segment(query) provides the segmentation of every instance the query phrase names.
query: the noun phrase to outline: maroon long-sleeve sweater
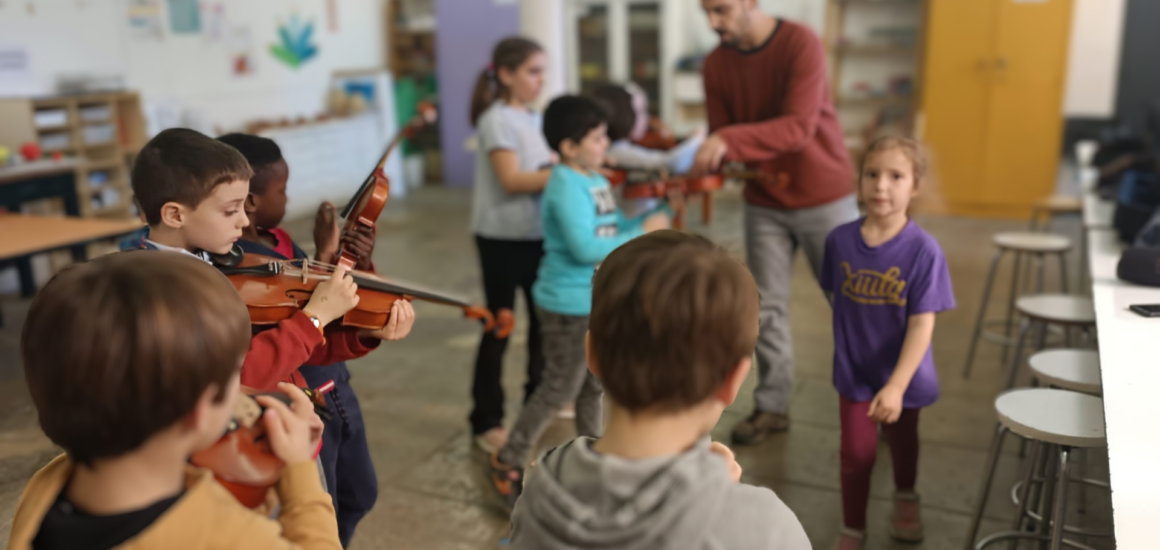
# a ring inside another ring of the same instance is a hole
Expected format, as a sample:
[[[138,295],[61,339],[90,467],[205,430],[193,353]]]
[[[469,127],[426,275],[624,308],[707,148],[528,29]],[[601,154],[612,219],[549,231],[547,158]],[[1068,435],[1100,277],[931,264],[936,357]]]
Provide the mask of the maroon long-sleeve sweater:
[[[771,208],[792,209],[812,207],[836,200],[853,193],[853,173],[837,117],[830,96],[825,64],[825,50],[820,40],[808,27],[779,19],[776,30],[766,43],[753,50],[745,51],[721,44],[705,58],[703,69],[709,130],[718,134],[727,144],[726,161],[743,161],[772,175],[767,181],[747,183],[743,196],[748,203]]]

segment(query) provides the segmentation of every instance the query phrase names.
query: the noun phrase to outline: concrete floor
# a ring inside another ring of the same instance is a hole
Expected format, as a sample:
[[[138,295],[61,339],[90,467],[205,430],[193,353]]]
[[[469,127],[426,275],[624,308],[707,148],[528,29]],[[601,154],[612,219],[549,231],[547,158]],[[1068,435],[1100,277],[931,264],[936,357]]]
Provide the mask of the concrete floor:
[[[352,543],[352,549],[491,549],[501,547],[509,529],[507,519],[487,497],[482,468],[484,457],[472,448],[467,423],[471,370],[479,334],[478,325],[462,320],[456,310],[417,303],[418,320],[410,336],[350,365],[366,419],[380,486],[379,503],[361,525]],[[971,380],[962,380],[961,371],[991,252],[990,234],[1025,227],[1024,223],[956,218],[921,218],[920,223],[941,242],[947,254],[960,308],[940,316],[933,341],[942,383],[942,399],[921,414],[922,455],[918,482],[927,530],[926,542],[916,545],[896,544],[887,534],[892,484],[888,450],[883,443],[873,482],[868,549],[961,549],[995,422],[992,401],[1001,386],[998,346],[982,343]],[[832,346],[829,309],[801,257],[793,281],[792,323],[797,367],[791,430],[754,447],[735,449],[746,482],[770,487],[795,511],[817,549],[827,550],[836,538],[840,523],[837,397],[830,383]],[[476,252],[467,229],[470,193],[429,187],[390,204],[382,219],[374,262],[385,274],[477,300],[481,298]],[[0,467],[0,540],[6,540],[17,499],[27,478],[57,452],[39,431],[19,368],[19,332],[29,301],[12,298],[1,301],[7,325],[0,330]],[[1005,529],[1014,510],[1006,496],[1023,463],[1014,444],[1005,448],[982,533]],[[729,189],[719,195],[717,220],[711,227],[691,226],[739,254],[743,249],[739,193]],[[507,357],[505,386],[508,390],[509,424],[520,408],[525,335],[516,332]],[[1088,511],[1075,522],[1110,530],[1110,498],[1105,491],[1089,491]],[[751,411],[752,374],[739,400],[722,418],[713,437],[726,442],[732,425]],[[556,445],[570,437],[571,425],[561,420],[549,432],[542,445]],[[302,244],[310,242],[309,219],[286,226]],[[1106,479],[1106,454],[1091,453],[1091,474]],[[1048,288],[1055,288],[1055,269],[1049,269]],[[1004,296],[1001,292],[992,301],[998,312]],[[1074,233],[1075,222],[1067,221],[1061,227]]]

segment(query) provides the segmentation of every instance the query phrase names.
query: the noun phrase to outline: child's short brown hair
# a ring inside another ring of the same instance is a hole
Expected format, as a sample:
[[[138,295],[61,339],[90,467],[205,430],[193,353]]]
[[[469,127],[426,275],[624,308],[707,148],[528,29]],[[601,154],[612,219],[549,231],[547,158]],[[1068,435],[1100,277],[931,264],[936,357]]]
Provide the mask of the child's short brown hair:
[[[240,180],[248,181],[253,175],[252,169],[242,154],[232,147],[192,130],[177,128],[164,130],[148,142],[139,153],[132,169],[131,183],[139,209],[150,225],[160,224],[162,205],[172,201],[195,209],[218,185]]]
[[[657,231],[635,239],[613,251],[597,269],[593,284],[591,316],[589,322],[590,349],[599,369],[604,388],[613,400],[630,411],[652,410],[675,411],[695,406],[710,397],[742,359],[751,355],[756,343],[759,321],[759,299],[755,281],[744,265],[704,237],[673,231]]]
[[[250,333],[247,308],[230,282],[212,266],[194,257],[179,253],[134,251],[109,255],[62,270],[41,290],[32,303],[23,330],[21,346],[26,381],[44,433],[77,463],[90,464],[96,459],[116,457],[133,450],[192,411],[201,395],[212,385],[218,387],[220,400],[249,347]]]

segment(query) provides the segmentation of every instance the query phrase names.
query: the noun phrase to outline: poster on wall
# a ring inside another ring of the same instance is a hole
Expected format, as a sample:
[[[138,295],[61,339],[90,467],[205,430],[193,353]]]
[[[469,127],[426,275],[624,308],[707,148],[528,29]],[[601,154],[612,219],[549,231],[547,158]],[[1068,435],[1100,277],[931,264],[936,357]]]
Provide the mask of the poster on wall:
[[[299,68],[302,64],[311,59],[317,54],[317,47],[312,42],[314,25],[312,21],[302,22],[296,15],[292,15],[287,23],[279,24],[278,31],[279,43],[270,45],[270,52],[274,57],[288,66],[295,69]]]
[[[254,74],[254,65],[251,33],[249,27],[235,27],[230,29],[226,42],[231,66],[231,74],[236,77],[248,76]]]
[[[207,42],[221,42],[225,37],[227,25],[225,4],[221,3],[204,3],[202,6],[202,33]]]
[[[127,23],[130,37],[137,40],[158,40],[164,37],[160,0],[128,0],[126,7]]]
[[[201,22],[199,0],[168,0],[168,6],[170,26],[170,31],[175,34],[197,34],[201,32]]]

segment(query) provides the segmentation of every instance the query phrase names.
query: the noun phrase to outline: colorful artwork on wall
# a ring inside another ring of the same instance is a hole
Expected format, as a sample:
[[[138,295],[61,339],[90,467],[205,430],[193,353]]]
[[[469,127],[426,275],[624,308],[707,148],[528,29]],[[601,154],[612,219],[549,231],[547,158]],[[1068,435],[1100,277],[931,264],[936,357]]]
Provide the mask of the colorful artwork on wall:
[[[279,31],[280,43],[271,45],[270,50],[273,56],[288,66],[296,69],[317,54],[317,47],[311,43],[313,33],[314,23],[309,21],[304,23],[294,14],[289,20],[288,24],[279,25]]]

